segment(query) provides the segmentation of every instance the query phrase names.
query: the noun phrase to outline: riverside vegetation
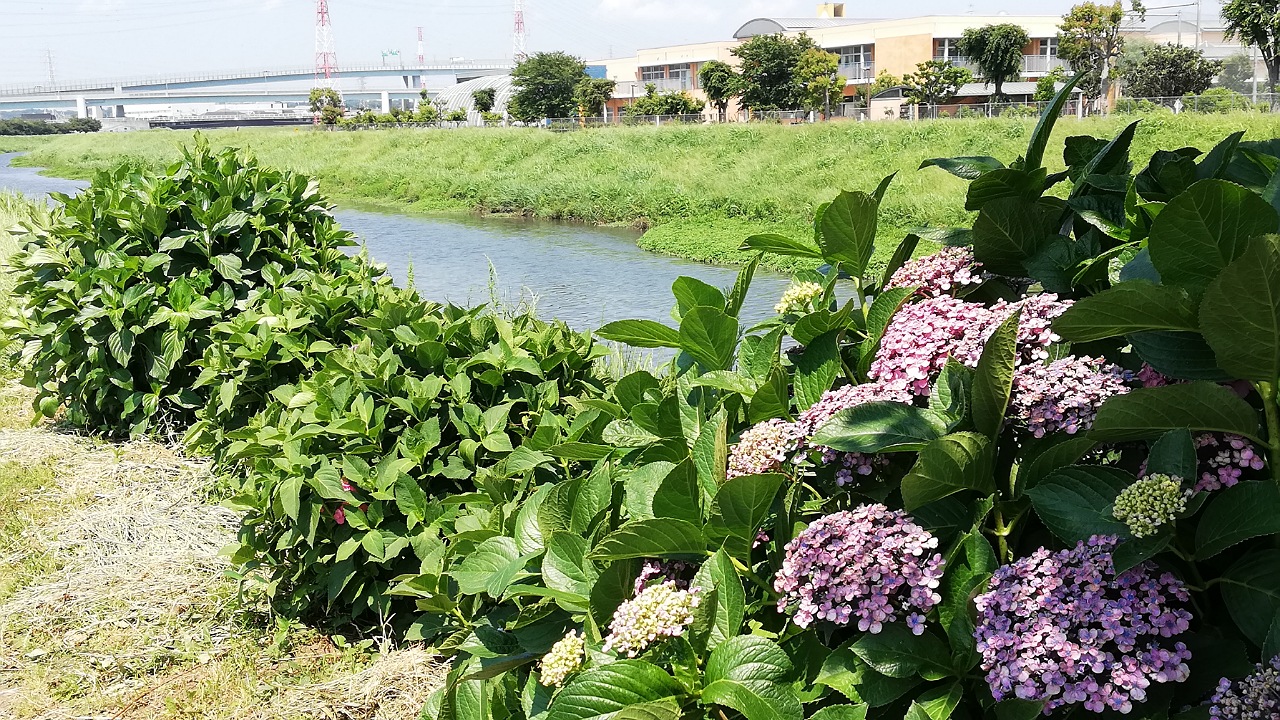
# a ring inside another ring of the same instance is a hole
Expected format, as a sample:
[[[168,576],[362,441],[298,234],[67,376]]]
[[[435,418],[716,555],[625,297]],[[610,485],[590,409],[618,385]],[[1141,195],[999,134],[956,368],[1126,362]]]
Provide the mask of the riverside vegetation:
[[[529,128],[466,129],[458,131],[402,130],[338,133],[269,129],[205,132],[212,145],[250,146],[265,163],[315,176],[335,198],[423,211],[482,211],[596,223],[633,224],[649,229],[639,242],[645,249],[710,262],[746,263],[752,255],[738,249],[743,237],[761,232],[806,233],[817,205],[834,197],[834,188],[870,186],[887,173],[898,171],[897,191],[884,200],[877,266],[884,265],[893,242],[914,228],[959,225],[973,220],[964,206],[965,183],[948,175],[913,172],[930,157],[979,154],[1014,158],[1025,145],[1034,121],[997,118],[914,123],[827,123],[808,126],[734,125],[649,128],[606,128],[587,132],[555,133]],[[190,134],[160,131],[56,138],[0,138],[0,150],[30,150],[19,162],[44,167],[56,175],[85,178],[123,162],[157,172],[175,160]],[[1207,151],[1220,137],[1242,128],[1252,137],[1272,137],[1278,128],[1276,115],[1234,113],[1222,116],[1164,114],[1147,118],[1136,133],[1131,151],[1136,162],[1145,163],[1159,148],[1191,146]],[[1114,117],[1088,120],[1062,119],[1046,155],[1056,171],[1066,135],[1113,135],[1130,120]],[[816,267],[803,259],[766,256],[765,265],[785,270]]]
[[[440,306],[389,284],[364,258],[316,252],[309,267],[289,268],[281,249],[330,225],[311,184],[201,143],[160,177],[122,172],[98,176],[92,198],[35,221],[15,262],[20,308],[10,326],[41,386],[37,410],[77,420],[87,430],[121,435],[190,424],[187,441],[212,454],[241,517],[234,571],[283,615],[425,642],[451,663],[443,684],[420,711],[423,718],[910,720],[1030,720],[1035,717],[1247,718],[1276,713],[1280,658],[1280,329],[1280,145],[1228,136],[1209,150],[1161,149],[1136,171],[1131,154],[1137,122],[1108,139],[1074,135],[1065,142],[1062,172],[1044,167],[1056,108],[1050,108],[1016,156],[933,157],[921,173],[958,175],[975,220],[928,233],[944,250],[914,260],[919,233],[895,241],[882,270],[870,271],[883,205],[899,191],[893,175],[817,206],[811,239],[771,233],[747,237],[743,252],[808,260],[770,321],[744,329],[737,318],[757,264],[754,258],[726,290],[683,277],[673,284],[673,325],[641,320],[610,322],[596,337],[676,353],[663,374],[637,370],[615,380],[596,371],[597,340],[519,313]],[[194,324],[182,283],[224,288],[209,330]],[[195,382],[170,370],[175,345],[203,370]]]

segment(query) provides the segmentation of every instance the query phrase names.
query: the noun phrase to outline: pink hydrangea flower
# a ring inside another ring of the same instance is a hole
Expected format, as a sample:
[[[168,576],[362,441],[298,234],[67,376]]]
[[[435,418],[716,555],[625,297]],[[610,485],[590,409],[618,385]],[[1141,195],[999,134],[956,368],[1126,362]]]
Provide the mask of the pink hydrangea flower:
[[[909,261],[897,270],[886,285],[885,289],[916,286],[918,295],[925,297],[948,295],[969,286],[979,285],[988,275],[980,270],[981,264],[976,262],[971,247],[946,247],[934,254]]]

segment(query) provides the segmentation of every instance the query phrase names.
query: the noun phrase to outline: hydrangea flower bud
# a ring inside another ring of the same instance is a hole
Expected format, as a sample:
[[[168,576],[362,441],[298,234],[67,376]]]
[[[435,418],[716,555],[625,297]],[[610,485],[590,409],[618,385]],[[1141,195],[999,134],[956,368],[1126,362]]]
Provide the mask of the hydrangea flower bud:
[[[541,660],[539,681],[542,685],[550,687],[561,687],[569,675],[581,669],[585,656],[585,648],[584,637],[578,634],[576,630],[572,630],[560,640],[555,643],[550,650]]]
[[[818,519],[787,544],[782,565],[775,577],[774,588],[779,593],[778,612],[793,611],[795,625],[806,628],[816,619],[843,625],[856,623],[860,631],[876,633],[903,616],[909,628],[917,635],[924,631],[924,616],[942,600],[937,590],[942,574],[943,558],[938,554],[928,554],[938,547],[938,539],[912,521],[906,513],[875,504],[835,513]]]
[[[743,432],[738,443],[731,450],[728,460],[727,477],[731,478],[743,475],[766,473],[778,471],[789,457],[800,445],[803,437],[794,424],[778,419],[770,419],[754,426]]]
[[[918,294],[924,297],[934,297],[950,294],[965,287],[980,284],[988,275],[980,270],[981,264],[975,262],[972,249],[968,247],[948,246],[934,254],[906,262],[893,274],[885,289],[916,286]]]
[[[1036,363],[1021,365],[1016,371],[1013,382],[1010,403],[1011,416],[1021,422],[1037,438],[1059,431],[1072,434],[1089,430],[1101,405],[1112,396],[1129,393],[1127,373],[1120,367],[1105,363],[1102,359],[1068,356],[1047,365]]]
[[[673,580],[648,586],[633,599],[622,603],[614,613],[610,626],[610,634],[605,638],[604,651],[613,650],[634,658],[659,639],[681,636],[693,620],[693,612],[700,600],[693,591],[679,589]]]
[[[823,286],[813,282],[798,282],[790,285],[784,292],[780,300],[775,306],[775,311],[779,314],[785,314],[795,312],[801,312],[812,309],[812,303],[823,294]]]
[[[1235,683],[1225,677],[1221,680],[1211,700],[1210,717],[1214,720],[1274,720],[1280,717],[1280,655],[1264,665],[1258,665],[1255,673]]]
[[[1152,475],[1135,482],[1120,493],[1114,502],[1113,515],[1117,520],[1125,523],[1134,537],[1141,538],[1156,534],[1160,526],[1172,522],[1186,509],[1187,493],[1183,491],[1180,479],[1164,475]]]
[[[1074,703],[1093,713],[1110,709],[1125,713],[1144,700],[1150,683],[1183,682],[1188,678],[1190,653],[1184,643],[1170,641],[1188,630],[1192,616],[1182,607],[1191,600],[1185,586],[1170,573],[1155,575],[1155,564],[1147,562],[1117,575],[1112,559],[1117,537],[1095,536],[1073,548],[1050,554],[1045,548],[997,570],[990,581],[989,592],[975,598],[979,616],[975,636],[990,690],[997,701],[1012,697],[1045,703],[1045,714]]]

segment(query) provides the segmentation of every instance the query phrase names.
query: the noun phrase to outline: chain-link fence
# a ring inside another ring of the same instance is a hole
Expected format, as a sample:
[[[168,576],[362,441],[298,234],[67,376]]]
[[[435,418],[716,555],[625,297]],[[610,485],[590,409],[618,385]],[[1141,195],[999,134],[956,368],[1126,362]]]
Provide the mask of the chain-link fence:
[[[1185,112],[1204,114],[1235,112],[1260,112],[1267,113],[1280,111],[1280,95],[1259,92],[1256,97],[1232,91],[1225,88],[1215,88],[1200,94],[1171,97],[1120,98],[1116,103],[1113,112],[1121,114],[1168,113],[1179,114]]]

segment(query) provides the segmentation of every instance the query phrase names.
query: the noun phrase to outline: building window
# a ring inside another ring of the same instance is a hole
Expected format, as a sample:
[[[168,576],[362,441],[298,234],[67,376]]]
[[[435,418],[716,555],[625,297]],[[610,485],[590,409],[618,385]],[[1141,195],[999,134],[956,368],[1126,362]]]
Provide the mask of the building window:
[[[1047,57],[1057,57],[1059,53],[1059,40],[1056,38],[1043,38],[1039,40],[1039,55]]]
[[[640,67],[641,81],[652,81],[664,79],[666,76],[666,66],[652,66],[648,67]]]
[[[946,60],[952,60],[962,56],[959,50],[960,38],[942,38],[935,40],[935,59]]]
[[[678,85],[680,90],[690,89],[692,86],[692,69],[690,64],[675,64],[668,66],[668,77],[672,79],[672,83],[673,87]]]
[[[839,63],[843,65],[860,66],[870,65],[873,61],[873,52],[874,46],[869,44],[841,47],[830,50],[841,57]]]

